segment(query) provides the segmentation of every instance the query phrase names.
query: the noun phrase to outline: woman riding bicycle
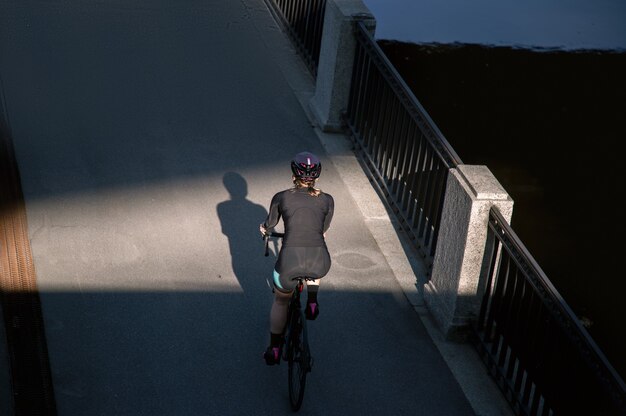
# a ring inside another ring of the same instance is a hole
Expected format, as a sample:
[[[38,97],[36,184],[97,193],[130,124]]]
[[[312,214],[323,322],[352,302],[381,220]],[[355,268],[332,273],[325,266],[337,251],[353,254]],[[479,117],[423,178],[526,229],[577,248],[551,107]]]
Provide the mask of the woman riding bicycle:
[[[283,331],[286,323],[289,299],[296,285],[295,277],[306,277],[316,279],[307,283],[307,302],[305,313],[306,319],[313,320],[319,315],[319,307],[317,297],[320,279],[326,275],[330,269],[331,261],[325,242],[325,234],[333,217],[334,201],[331,195],[323,192],[315,187],[315,183],[321,172],[321,163],[313,153],[303,152],[296,155],[291,162],[292,179],[295,186],[274,195],[271,202],[268,216],[264,223],[260,224],[260,230],[263,235],[269,234],[282,217],[284,225],[284,237],[273,274],[273,282],[275,295],[270,314],[270,345],[265,352],[264,357],[268,366],[279,363],[279,354]]]

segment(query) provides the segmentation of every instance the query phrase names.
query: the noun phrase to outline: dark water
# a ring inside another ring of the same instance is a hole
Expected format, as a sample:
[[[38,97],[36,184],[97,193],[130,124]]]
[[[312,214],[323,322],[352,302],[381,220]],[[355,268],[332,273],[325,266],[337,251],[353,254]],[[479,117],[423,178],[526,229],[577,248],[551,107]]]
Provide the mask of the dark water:
[[[626,140],[626,53],[591,51],[566,52],[529,50],[471,45],[419,45],[380,40],[379,44],[465,164],[486,164],[515,201],[512,226],[554,285],[577,315],[590,320],[589,332],[622,377],[626,379],[626,301],[626,275],[623,264],[626,257],[624,205],[625,181],[623,144]]]

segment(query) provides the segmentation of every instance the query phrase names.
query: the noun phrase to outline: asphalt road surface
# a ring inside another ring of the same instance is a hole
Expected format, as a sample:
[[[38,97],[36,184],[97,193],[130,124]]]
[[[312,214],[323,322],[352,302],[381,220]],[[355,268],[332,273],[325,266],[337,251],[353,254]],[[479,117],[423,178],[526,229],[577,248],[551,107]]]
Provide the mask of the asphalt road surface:
[[[0,0],[0,68],[25,197],[59,415],[264,415],[289,414],[286,365],[267,367],[261,357],[268,341],[268,319],[272,295],[266,283],[276,258],[264,256],[258,229],[274,192],[290,187],[289,157],[307,149],[327,161],[318,186],[335,197],[336,215],[326,238],[334,263],[320,290],[321,316],[309,326],[314,360],[301,415],[473,415],[471,407],[399,286],[350,195],[349,188],[339,177],[263,37],[264,31],[279,32],[262,1],[26,1]]]

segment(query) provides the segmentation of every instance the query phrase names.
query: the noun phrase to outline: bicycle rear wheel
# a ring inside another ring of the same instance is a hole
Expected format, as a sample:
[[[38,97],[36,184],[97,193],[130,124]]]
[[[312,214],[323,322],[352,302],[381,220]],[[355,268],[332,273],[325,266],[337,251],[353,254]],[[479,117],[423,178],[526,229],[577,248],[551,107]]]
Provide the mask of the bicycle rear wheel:
[[[307,343],[303,336],[303,330],[302,313],[296,310],[291,321],[291,333],[287,352],[288,366],[289,397],[291,406],[293,411],[297,411],[301,406],[303,400],[306,383],[307,374],[310,370],[310,355]]]

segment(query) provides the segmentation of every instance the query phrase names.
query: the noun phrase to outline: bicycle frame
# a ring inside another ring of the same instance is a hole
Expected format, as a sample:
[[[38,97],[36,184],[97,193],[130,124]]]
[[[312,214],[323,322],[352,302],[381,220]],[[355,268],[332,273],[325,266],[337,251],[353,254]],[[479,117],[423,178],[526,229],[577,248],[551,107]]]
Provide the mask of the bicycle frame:
[[[300,276],[293,279],[298,281],[289,301],[287,315],[287,320],[283,332],[283,341],[280,347],[280,358],[279,363],[284,360],[288,362],[289,398],[293,412],[299,410],[303,400],[307,374],[311,371],[313,361],[308,343],[308,335],[305,314],[301,304],[301,295],[307,280],[315,280],[315,279]],[[269,255],[268,245],[270,236],[277,237],[282,237],[283,233],[271,233],[263,237],[265,241],[265,256]]]
[[[299,314],[301,323],[300,327],[302,334],[303,343],[308,344],[308,338],[306,320],[301,306],[300,295],[304,287],[304,278],[297,278],[298,283],[290,300],[288,308],[288,317],[285,328],[283,346],[289,345],[291,335],[290,330],[291,326],[291,322],[294,312]],[[286,353],[286,349],[282,353],[283,359],[287,360]]]

